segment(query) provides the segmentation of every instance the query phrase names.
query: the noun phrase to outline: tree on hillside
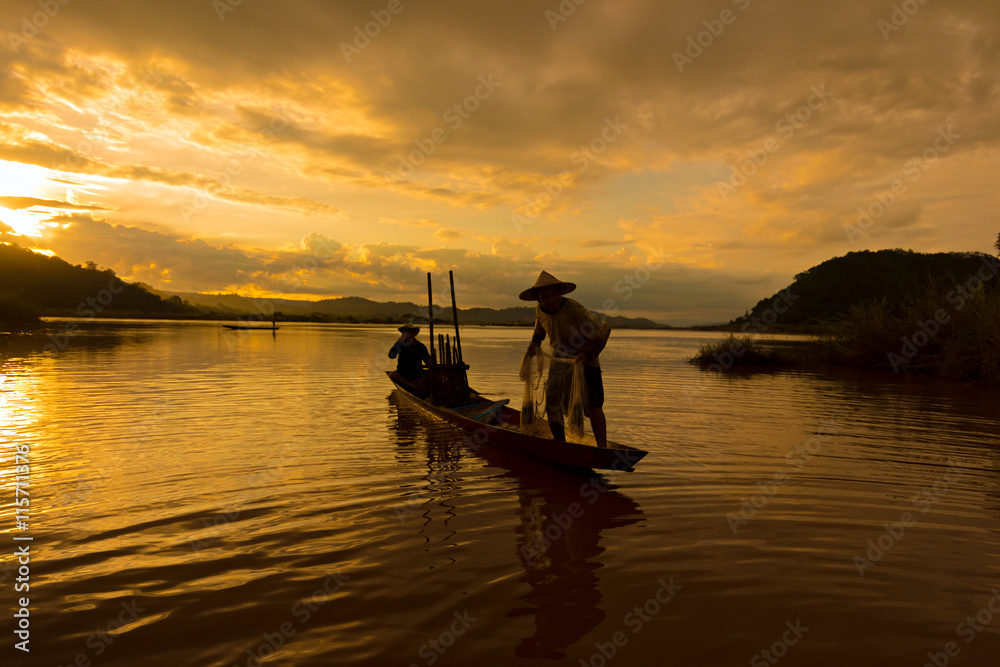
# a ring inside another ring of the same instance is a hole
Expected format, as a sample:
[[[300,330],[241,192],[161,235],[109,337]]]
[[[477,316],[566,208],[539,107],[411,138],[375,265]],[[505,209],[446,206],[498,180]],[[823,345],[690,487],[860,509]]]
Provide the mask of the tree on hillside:
[[[995,248],[997,249],[999,255],[1000,253],[1000,233],[998,233],[997,240],[995,244]]]

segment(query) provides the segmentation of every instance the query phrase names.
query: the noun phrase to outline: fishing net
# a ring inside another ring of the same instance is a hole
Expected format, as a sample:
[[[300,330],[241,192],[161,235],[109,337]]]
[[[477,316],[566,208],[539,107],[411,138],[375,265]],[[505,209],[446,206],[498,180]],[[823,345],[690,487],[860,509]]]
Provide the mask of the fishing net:
[[[587,392],[583,364],[571,359],[557,358],[537,349],[533,354],[527,352],[522,360],[520,377],[525,383],[521,417],[521,433],[552,438],[548,422],[566,423],[567,438],[580,443],[585,439],[584,419],[589,416]]]
[[[519,378],[524,381],[524,390],[520,420],[521,432],[526,435],[551,438],[552,435],[545,417],[545,394],[543,382],[545,362],[543,355],[526,352],[522,360]]]

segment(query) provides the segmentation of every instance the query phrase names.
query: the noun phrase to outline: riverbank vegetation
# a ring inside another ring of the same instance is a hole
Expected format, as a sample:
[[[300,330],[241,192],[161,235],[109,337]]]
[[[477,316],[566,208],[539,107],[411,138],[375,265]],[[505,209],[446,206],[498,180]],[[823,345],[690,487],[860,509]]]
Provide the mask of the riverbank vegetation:
[[[896,301],[883,299],[852,307],[833,333],[823,338],[822,343],[839,362],[851,365],[886,369],[895,372],[919,373],[964,380],[977,380],[1000,384],[1000,292],[995,277],[991,283],[971,281],[982,286],[974,291],[963,285],[948,289],[938,286],[929,286],[917,293]]]
[[[746,333],[704,345],[691,361],[712,370],[734,370],[773,367],[834,365],[888,370],[892,372],[1000,384],[1000,259],[980,253],[942,253],[927,255],[899,250],[855,253],[828,261],[797,276],[794,283],[771,299],[759,302],[752,311],[730,323]],[[752,333],[790,331],[820,333],[808,346],[787,346],[753,339]],[[793,302],[780,316],[775,314],[775,304],[787,304],[790,296]]]

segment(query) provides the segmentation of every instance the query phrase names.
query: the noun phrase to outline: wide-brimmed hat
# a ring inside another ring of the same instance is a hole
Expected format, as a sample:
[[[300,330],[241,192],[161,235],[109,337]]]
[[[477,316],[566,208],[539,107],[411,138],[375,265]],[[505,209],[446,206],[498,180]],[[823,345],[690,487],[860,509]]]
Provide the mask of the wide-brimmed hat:
[[[402,333],[411,332],[415,335],[419,333],[420,328],[408,323],[398,328],[398,331]]]
[[[557,286],[561,288],[560,295],[563,295],[573,291],[577,287],[575,283],[560,281],[546,271],[542,271],[533,286],[521,292],[519,296],[520,300],[529,301],[533,301],[537,299],[537,290],[541,288],[548,287]]]

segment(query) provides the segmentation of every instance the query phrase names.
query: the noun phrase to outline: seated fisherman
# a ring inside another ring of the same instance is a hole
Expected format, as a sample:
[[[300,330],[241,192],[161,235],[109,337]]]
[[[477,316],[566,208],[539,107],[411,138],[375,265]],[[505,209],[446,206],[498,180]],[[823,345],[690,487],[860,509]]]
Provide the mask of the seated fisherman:
[[[389,378],[403,387],[420,396],[425,396],[427,392],[427,378],[423,363],[430,361],[430,355],[425,345],[415,338],[421,329],[408,323],[398,329],[401,333],[400,337],[391,348],[388,354],[389,358],[398,358],[397,369],[390,374]]]
[[[576,289],[576,284],[560,281],[543,270],[534,285],[520,293],[519,298],[525,301],[537,300],[535,327],[528,354],[534,354],[547,335],[555,357],[583,362],[589,405],[589,416],[595,439],[600,447],[607,447],[606,418],[603,410],[604,392],[598,356],[605,346],[610,334],[610,325],[576,301],[562,296]],[[569,404],[568,383],[558,381],[559,372],[553,373],[550,366],[549,379],[546,385],[546,401],[549,424],[555,439],[565,440],[565,430],[563,424],[563,407]]]

